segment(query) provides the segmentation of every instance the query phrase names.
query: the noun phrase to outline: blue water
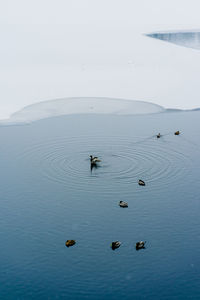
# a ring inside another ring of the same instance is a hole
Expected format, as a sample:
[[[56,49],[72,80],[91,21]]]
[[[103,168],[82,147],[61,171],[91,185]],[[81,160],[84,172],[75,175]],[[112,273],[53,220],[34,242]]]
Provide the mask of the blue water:
[[[200,299],[200,236],[199,232],[200,212],[200,111],[189,112],[165,113],[141,116],[104,116],[86,115],[61,117],[43,120],[24,126],[0,127],[0,154],[1,176],[0,201],[0,238],[1,242],[0,269],[0,299],[7,299]],[[100,167],[90,171],[89,154],[98,155],[102,160]],[[147,240],[146,249],[135,251],[135,243],[140,240]],[[122,241],[121,247],[113,252],[110,247],[110,243],[116,240]],[[65,247],[66,239],[76,239],[76,245],[70,248]],[[122,209],[117,205],[121,199],[129,203],[128,209]],[[136,183],[139,178],[145,180],[147,186],[141,187]],[[173,136],[176,130],[181,130],[181,136]],[[154,136],[159,132],[163,135],[159,140]]]
[[[158,33],[147,34],[147,36],[154,38],[160,39],[161,40],[172,43],[182,46],[195,49],[200,50],[200,32],[196,31],[197,32],[180,32]]]

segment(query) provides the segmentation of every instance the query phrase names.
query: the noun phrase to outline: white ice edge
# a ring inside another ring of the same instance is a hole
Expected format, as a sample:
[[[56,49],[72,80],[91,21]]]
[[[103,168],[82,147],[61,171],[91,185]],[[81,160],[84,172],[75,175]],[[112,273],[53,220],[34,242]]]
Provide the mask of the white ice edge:
[[[0,121],[0,125],[8,125],[30,123],[39,120],[47,118],[65,115],[82,114],[104,114],[127,115],[150,114],[160,113],[165,111],[165,108],[159,105],[147,102],[141,101],[130,100],[110,98],[90,97],[84,97],[82,98],[66,98],[48,101],[41,102],[27,106],[15,113],[11,115],[9,119],[4,120]]]

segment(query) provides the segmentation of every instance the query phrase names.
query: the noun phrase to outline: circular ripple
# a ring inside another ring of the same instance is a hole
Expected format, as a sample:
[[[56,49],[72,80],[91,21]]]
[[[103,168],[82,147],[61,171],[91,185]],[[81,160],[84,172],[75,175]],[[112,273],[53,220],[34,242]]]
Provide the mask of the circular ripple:
[[[83,137],[63,138],[59,138],[52,140],[47,140],[42,143],[33,145],[25,150],[21,156],[21,159],[29,160],[31,164],[34,163],[41,175],[52,181],[72,189],[82,191],[108,193],[118,193],[120,189],[126,191],[129,185],[136,185],[138,179],[141,178],[147,182],[147,185],[152,184],[151,188],[156,189],[166,188],[169,184],[175,181],[186,173],[189,168],[190,161],[188,157],[183,153],[174,149],[172,144],[159,142],[153,137],[148,138],[133,137],[129,138],[121,137],[81,136]],[[89,155],[91,154],[99,156],[103,161],[98,168],[90,169],[90,164]]]

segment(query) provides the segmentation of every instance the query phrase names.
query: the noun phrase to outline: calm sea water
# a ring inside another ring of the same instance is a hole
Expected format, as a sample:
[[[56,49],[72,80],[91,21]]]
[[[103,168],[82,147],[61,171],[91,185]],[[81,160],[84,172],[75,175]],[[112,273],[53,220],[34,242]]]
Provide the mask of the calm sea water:
[[[200,50],[200,32],[196,31],[198,32],[175,32],[163,33],[159,33],[147,34],[147,36],[155,38],[172,43],[182,46],[189,47],[187,48],[192,48]]]
[[[1,180],[0,197],[0,238],[1,242],[0,269],[0,299],[7,299],[200,299],[200,232],[200,112],[188,112],[186,113],[166,113],[144,116],[68,116],[39,121],[27,126],[0,127],[1,144],[0,149]],[[102,160],[100,167],[90,171],[89,154],[98,155]],[[135,251],[135,243],[140,240],[147,240],[146,249]],[[113,252],[110,247],[110,243],[116,240],[122,241],[121,247]],[[66,239],[76,239],[76,245],[70,248],[65,247]],[[128,201],[129,206],[126,210],[117,206],[120,200]],[[136,183],[139,178],[145,180],[147,186],[141,187]],[[176,130],[181,130],[181,136],[173,136]],[[159,132],[164,135],[159,139],[154,136]]]

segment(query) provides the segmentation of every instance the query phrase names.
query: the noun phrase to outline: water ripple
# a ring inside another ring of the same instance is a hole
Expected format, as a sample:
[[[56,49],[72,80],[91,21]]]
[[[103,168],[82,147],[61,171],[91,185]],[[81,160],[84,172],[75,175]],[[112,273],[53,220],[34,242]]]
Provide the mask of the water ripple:
[[[184,152],[178,151],[173,147],[173,143],[159,142],[153,137],[139,138],[141,137],[124,137],[114,136],[107,137],[97,136],[80,136],[72,138],[66,137],[47,140],[27,147],[21,155],[21,159],[34,163],[41,175],[51,181],[75,190],[95,192],[94,190],[104,193],[112,193],[117,192],[116,187],[120,186],[125,189],[129,185],[137,185],[137,181],[140,177],[146,181],[148,187],[151,183],[151,188],[156,189],[161,189],[176,181],[179,177],[184,175],[189,168],[190,163],[190,159]],[[89,156],[91,154],[99,156],[103,161],[98,168],[94,168],[91,172]]]

